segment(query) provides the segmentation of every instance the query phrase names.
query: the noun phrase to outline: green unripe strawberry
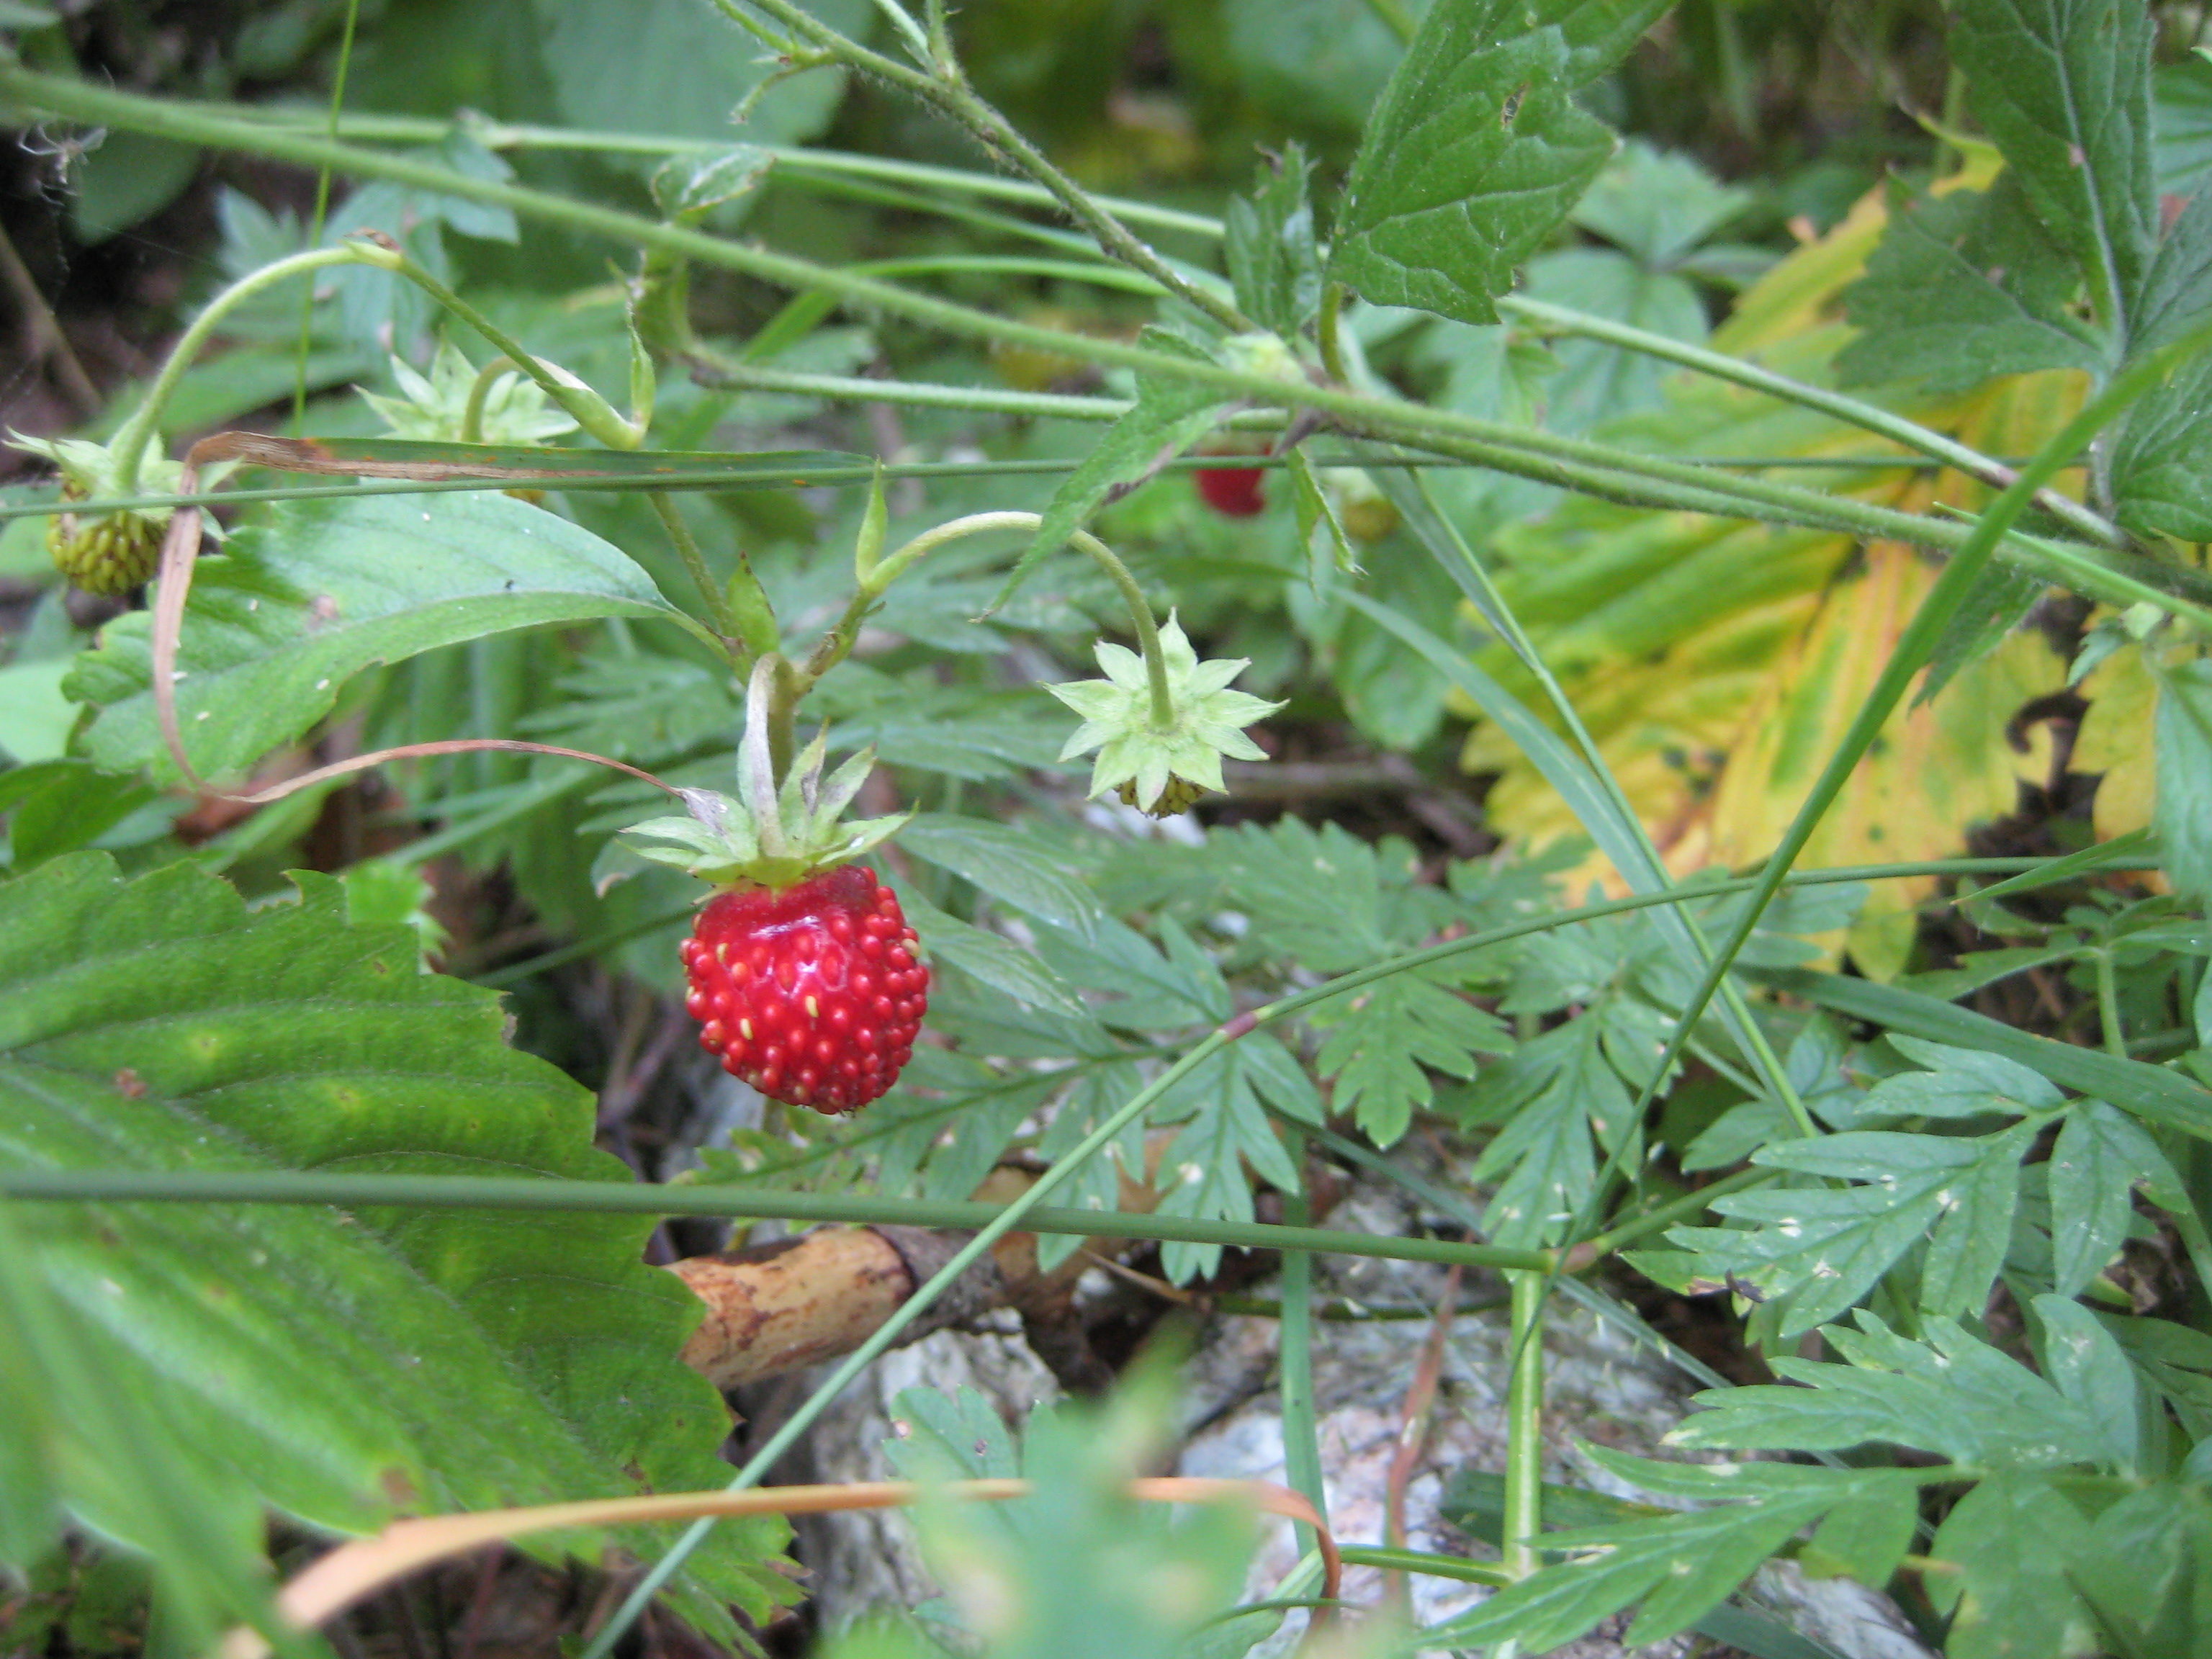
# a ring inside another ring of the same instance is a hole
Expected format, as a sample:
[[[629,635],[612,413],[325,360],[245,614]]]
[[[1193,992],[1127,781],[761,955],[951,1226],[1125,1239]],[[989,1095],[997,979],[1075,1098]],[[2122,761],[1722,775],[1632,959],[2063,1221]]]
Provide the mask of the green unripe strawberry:
[[[1185,813],[1209,792],[1206,788],[1171,772],[1158,797],[1140,809],[1154,818],[1164,818]],[[1125,805],[1133,807],[1140,806],[1136,781],[1133,778],[1121,783],[1117,789],[1118,797]]]
[[[155,520],[135,513],[126,511],[91,515],[62,512],[50,519],[46,544],[58,569],[78,589],[96,596],[124,595],[150,580],[158,566],[164,527]],[[72,481],[65,481],[60,494],[64,501],[87,500],[89,492]]]

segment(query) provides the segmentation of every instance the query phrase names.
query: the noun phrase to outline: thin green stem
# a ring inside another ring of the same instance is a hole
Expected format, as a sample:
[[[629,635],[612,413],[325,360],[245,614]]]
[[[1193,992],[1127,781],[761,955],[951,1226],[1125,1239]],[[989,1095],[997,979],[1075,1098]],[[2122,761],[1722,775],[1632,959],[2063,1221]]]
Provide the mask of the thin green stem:
[[[899,184],[947,190],[1027,205],[1055,207],[1052,193],[1032,182],[982,172],[813,148],[761,144],[755,147],[775,157],[780,174],[872,177]],[[461,125],[472,138],[489,150],[578,151],[651,157],[710,153],[726,147],[726,140],[665,137],[530,124],[494,122],[471,118]],[[351,112],[342,118],[337,137],[363,141],[435,144],[455,131],[455,122],[429,118]],[[1216,241],[1224,230],[1219,219],[1146,202],[1093,192],[1093,200],[1123,221]],[[306,121],[298,110],[276,106],[245,106],[212,101],[176,100],[179,106],[205,114],[283,131],[321,131],[321,123]]]
[[[1680,365],[1826,414],[1942,461],[1994,488],[2002,489],[2014,481],[2013,469],[1937,432],[1874,404],[1769,371],[1748,362],[1618,322],[1516,295],[1498,299],[1498,309],[1543,325],[1546,331],[1591,338]],[[2126,548],[2131,545],[2124,532],[2100,514],[2055,491],[2046,489],[2037,493],[2036,503],[2087,538],[2108,547]]]
[[[482,443],[483,416],[491,387],[501,374],[518,371],[520,366],[512,358],[502,352],[490,360],[478,371],[472,383],[464,410],[459,438],[463,443]]]
[[[1412,1550],[1364,1546],[1341,1545],[1338,1554],[1346,1565],[1367,1565],[1394,1571],[1408,1572],[1463,1582],[1504,1587],[1516,1581],[1502,1568],[1485,1562]]]
[[[1763,1169],[1742,1170],[1620,1222],[1611,1228],[1584,1241],[1575,1261],[1568,1262],[1568,1271],[1579,1271],[1650,1235],[1664,1231],[1685,1218],[1704,1212],[1717,1197],[1780,1179],[1779,1172]]]
[[[880,560],[845,612],[810,658],[805,673],[808,686],[847,656],[866,616],[896,579],[934,549],[969,536],[1000,531],[1036,531],[1043,523],[1041,514],[1007,511],[968,515],[927,530]],[[1079,529],[1070,536],[1068,544],[1092,559],[1113,583],[1128,609],[1147,672],[1153,722],[1161,731],[1171,728],[1176,717],[1156,617],[1131,571],[1101,539]]]
[[[1324,284],[1317,325],[1317,334],[1323,369],[1330,380],[1340,385],[1350,382],[1341,342],[1341,315],[1346,291],[1343,283],[1330,280]]]
[[[2106,1051],[2124,1060],[2130,1057],[2119,1000],[2114,952],[2109,949],[2100,949],[2092,952],[2102,1036]]]
[[[1328,1512],[1318,1443],[1317,1409],[1313,1374],[1312,1256],[1309,1251],[1293,1250],[1283,1253],[1279,1331],[1279,1390],[1287,1483],[1311,1503],[1316,1513],[1326,1517]],[[1285,1219],[1291,1225],[1310,1224],[1310,1206],[1304,1187],[1305,1136],[1295,1127],[1285,1133],[1285,1149],[1301,1176],[1297,1188],[1284,1194]],[[1297,1534],[1301,1551],[1316,1547],[1310,1528],[1301,1526]]]
[[[283,258],[244,276],[213,297],[178,340],[141,404],[119,429],[110,446],[117,461],[117,488],[126,495],[135,488],[144,453],[154,436],[161,414],[180,380],[225,317],[246,301],[293,276],[339,264],[366,263],[365,250],[350,244],[333,248],[313,249]]]
[[[1071,218],[1091,234],[1108,254],[1146,275],[1232,332],[1250,331],[1254,326],[1235,307],[1185,278],[1052,162],[999,112],[975,94],[958,75],[933,76],[868,49],[820,21],[792,0],[714,0],[719,9],[733,13],[743,4],[752,5],[848,64],[899,88],[967,129],[994,154],[1005,157],[1048,191]]]
[[[1507,1443],[1502,1539],[1502,1570],[1514,1581],[1527,1577],[1540,1565],[1541,1498],[1543,1358],[1541,1333],[1547,1279],[1542,1273],[1519,1273],[1510,1278],[1512,1361],[1507,1399]]]
[[[786,1220],[831,1224],[878,1223],[951,1229],[994,1228],[1011,1215],[1027,1231],[1212,1244],[1252,1249],[1296,1250],[1502,1270],[1541,1270],[1552,1262],[1551,1252],[1468,1244],[1455,1240],[1395,1237],[1311,1227],[1076,1209],[909,1200],[882,1195],[799,1193],[777,1189],[494,1177],[323,1174],[307,1171],[154,1171],[19,1170],[0,1171],[0,1200],[49,1201],[226,1203],[482,1210],[520,1213],[607,1213]],[[1139,1097],[1157,1099],[1158,1085]]]
[[[699,346],[687,355],[696,380],[714,388],[787,393],[842,402],[877,403],[1029,417],[1111,422],[1134,408],[1134,400],[811,374],[755,366]],[[1279,430],[1288,416],[1279,408],[1239,410],[1223,423],[1236,429]],[[1231,457],[1222,460],[1249,465],[1250,459]]]
[[[663,490],[646,491],[647,497],[678,550],[702,598],[711,625],[725,644],[726,654],[742,674],[748,667],[738,635],[736,621],[720,584],[716,582],[696,542],[671,495]]]
[[[338,137],[359,12],[359,0],[347,0],[325,137],[334,143]],[[307,390],[307,366],[311,343],[314,296],[312,287],[302,294],[293,398],[293,421],[295,437],[303,433]],[[330,167],[318,169],[315,198],[306,242],[311,247],[320,244],[325,231],[332,179]]]

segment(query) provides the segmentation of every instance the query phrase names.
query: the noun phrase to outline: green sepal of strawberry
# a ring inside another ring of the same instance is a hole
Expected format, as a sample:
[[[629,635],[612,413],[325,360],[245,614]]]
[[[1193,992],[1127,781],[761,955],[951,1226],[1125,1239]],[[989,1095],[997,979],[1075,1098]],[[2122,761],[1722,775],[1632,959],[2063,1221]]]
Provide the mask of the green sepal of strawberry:
[[[392,436],[410,440],[453,441],[466,439],[466,411],[479,372],[451,342],[441,342],[426,377],[395,354],[389,362],[400,396],[383,395],[356,387],[357,393],[383,419]],[[483,397],[475,441],[489,444],[536,444],[576,429],[579,422],[565,410],[549,405],[545,390],[515,369],[495,375]],[[545,368],[565,381],[575,377],[550,362]]]
[[[1186,811],[1200,793],[1225,791],[1221,759],[1264,760],[1267,757],[1243,728],[1285,706],[1229,689],[1229,683],[1249,665],[1249,659],[1199,659],[1173,613],[1158,635],[1173,708],[1173,720],[1164,727],[1155,725],[1149,678],[1144,659],[1120,645],[1101,641],[1095,652],[1107,678],[1048,685],[1045,689],[1085,718],[1061,752],[1063,761],[1097,750],[1090,793],[1093,797],[1120,789],[1125,799],[1157,817]]]
[[[686,871],[720,888],[784,890],[824,870],[851,862],[884,842],[911,817],[911,812],[840,823],[841,815],[857,794],[875,763],[872,749],[856,753],[825,778],[826,739],[819,734],[793,762],[780,788],[774,779],[766,717],[775,669],[765,657],[756,669],[749,690],[746,732],[738,754],[738,795],[690,788],[678,791],[690,815],[653,818],[632,826],[624,833],[665,843],[635,847],[640,856]]]

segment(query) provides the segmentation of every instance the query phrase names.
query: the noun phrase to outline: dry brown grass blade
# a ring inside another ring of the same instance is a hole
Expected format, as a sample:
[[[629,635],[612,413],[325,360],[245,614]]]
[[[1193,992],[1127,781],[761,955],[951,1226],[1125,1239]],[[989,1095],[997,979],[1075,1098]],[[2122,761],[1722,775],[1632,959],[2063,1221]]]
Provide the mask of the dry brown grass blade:
[[[675,797],[677,792],[653,775],[623,763],[586,751],[511,739],[477,738],[443,740],[380,750],[314,769],[260,791],[234,793],[210,784],[196,771],[183,743],[174,691],[181,629],[201,538],[201,508],[185,504],[173,513],[162,545],[151,638],[153,693],[162,741],[188,785],[216,799],[240,805],[264,805],[325,781],[395,761],[463,752],[489,750],[538,754],[580,760],[627,773]],[[312,455],[289,453],[308,447],[254,434],[222,433],[199,441],[186,454],[178,493],[197,494],[201,467],[221,460],[252,459],[298,471],[357,471],[360,466],[314,462]],[[273,446],[287,451],[289,459],[275,462],[264,453]]]
[[[300,1629],[312,1629],[415,1570],[493,1542],[551,1530],[758,1514],[802,1515],[902,1506],[918,1501],[926,1489],[917,1482],[849,1483],[640,1496],[397,1521],[376,1536],[341,1545],[290,1581],[276,1597],[279,1616]],[[1341,1567],[1335,1541],[1322,1518],[1304,1496],[1270,1482],[1226,1479],[1158,1477],[1131,1480],[1127,1491],[1142,1502],[1200,1502],[1234,1499],[1314,1527],[1323,1559],[1322,1596],[1333,1600],[1340,1589]],[[1031,1485],[1025,1480],[961,1480],[939,1489],[951,1496],[1000,1502],[1027,1495]],[[265,1659],[271,1647],[259,1633],[242,1627],[229,1632],[219,1648],[219,1659]]]

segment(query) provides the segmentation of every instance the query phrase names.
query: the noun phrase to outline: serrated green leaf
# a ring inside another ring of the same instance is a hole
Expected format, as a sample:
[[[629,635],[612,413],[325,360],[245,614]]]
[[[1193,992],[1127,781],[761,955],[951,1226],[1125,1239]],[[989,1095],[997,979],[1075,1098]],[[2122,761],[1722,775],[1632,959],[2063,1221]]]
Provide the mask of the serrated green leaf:
[[[1183,1079],[1163,1103],[1164,1111],[1195,1103],[1195,1110],[1177,1131],[1157,1178],[1163,1190],[1158,1213],[1248,1223],[1254,1218],[1251,1182],[1255,1176],[1289,1193],[1299,1190],[1299,1176],[1254,1091],[1240,1043],[1218,1052]],[[1218,1267],[1222,1246],[1172,1242],[1162,1246],[1163,1266],[1171,1282],[1211,1276]]]
[[[2044,1328],[2039,1351],[2045,1376],[2105,1437],[2102,1461],[2124,1474],[2134,1474],[2137,1455],[2137,1381],[2124,1352],[2093,1312],[2064,1295],[2047,1294],[2033,1297],[2031,1306]]]
[[[1575,224],[1611,241],[1650,270],[1669,269],[1751,203],[1750,192],[1722,183],[1686,153],[1660,151],[1644,139],[1628,139],[1588,189],[1570,216]]]
[[[1836,358],[1839,379],[1847,385],[1901,380],[1922,381],[1930,392],[1966,390],[1996,375],[2052,368],[2099,368],[2106,355],[2094,334],[2064,309],[2081,285],[2081,272],[2064,244],[2045,232],[2028,211],[2014,173],[2008,173],[1987,192],[1960,191],[1910,199],[1899,205],[1862,278],[1844,294],[1848,314],[1862,332]]]
[[[1163,953],[1133,930],[1109,917],[1102,921],[1089,945],[1082,945],[1054,930],[1038,934],[1037,952],[1066,981],[1109,994],[1115,1000],[1099,1005],[1092,1011],[1103,1024],[1121,1030],[1170,1030],[1226,1018],[1213,1012],[1226,994],[1216,972],[1194,972],[1188,958],[1181,963]]]
[[[732,108],[744,100],[747,135],[764,143],[797,143],[814,137],[825,126],[842,94],[842,73],[832,68],[782,80],[755,100],[747,97],[776,74],[777,64],[756,38],[712,9],[654,0],[611,11],[583,0],[530,0],[537,42],[561,115],[571,127],[727,143]],[[871,12],[864,0],[817,0],[815,15],[841,31],[864,32]]]
[[[2073,1297],[2110,1262],[2128,1235],[2134,1212],[2130,1196],[2136,1184],[2151,1183],[2165,1188],[2179,1188],[2179,1180],[2153,1139],[2139,1125],[2103,1102],[2083,1101],[2069,1114],[2051,1155],[2050,1170],[2055,1285],[2060,1296]]]
[[[181,635],[177,701],[184,741],[203,776],[232,776],[305,732],[332,708],[348,680],[371,664],[396,662],[440,646],[520,628],[614,616],[681,619],[642,569],[611,544],[562,518],[491,491],[416,500],[392,495],[281,503],[267,523],[237,532],[223,556],[200,561]],[[160,780],[179,778],[159,736],[151,694],[147,612],[112,623],[79,662],[68,690],[100,709],[87,739],[89,757],[111,771],[149,767]]]
[[[1536,248],[1576,204],[1614,147],[1611,132],[1573,103],[1573,94],[1620,58],[1663,8],[1663,0],[1438,0],[1428,11],[1370,117],[1338,213],[1328,274],[1375,303],[1416,307],[1474,325],[1497,321],[1493,299],[1512,287],[1514,267]]]
[[[1984,129],[1996,141],[2037,221],[2078,260],[2100,319],[2122,340],[2132,340],[2135,305],[2158,237],[2159,214],[2152,184],[2148,90],[2152,40],[2150,13],[2135,0],[1967,0],[1953,13],[1950,40],[1954,61],[1968,79],[1970,106]]]
[[[1771,1362],[1777,1374],[1803,1387],[1759,1386],[1705,1392],[1694,1401],[1708,1409],[1690,1418],[1667,1436],[1668,1443],[1696,1449],[1839,1450],[1872,1443],[1905,1445],[1983,1468],[2099,1465],[2109,1455],[2109,1441],[2100,1423],[2027,1367],[1968,1334],[1956,1322],[1941,1317],[1926,1320],[1927,1342],[1899,1337],[1863,1309],[1856,1315],[1860,1327],[1826,1326],[1822,1335],[1850,1363],[1836,1364],[1778,1356]]]
[[[922,814],[913,818],[901,833],[900,845],[910,854],[973,882],[978,888],[1018,909],[1089,939],[1103,914],[1097,895],[1067,871],[1066,862],[1030,836],[1001,824],[945,814]]]
[[[2096,1651],[2094,1627],[2087,1607],[2069,1584],[2066,1571],[2088,1545],[2089,1525],[2068,1496],[2047,1480],[2029,1474],[2003,1474],[1983,1480],[1956,1504],[1939,1530],[1929,1554],[1943,1566],[1925,1575],[1929,1600],[1952,1620],[1946,1650],[1952,1659],[2055,1659]]]
[[[1668,270],[1649,269],[1612,250],[1583,246],[1541,255],[1528,262],[1526,292],[1533,299],[1585,312],[1690,344],[1703,344],[1708,335],[1705,305],[1686,279]],[[1604,420],[1650,408],[1662,401],[1662,386],[1674,367],[1652,356],[1585,338],[1568,337],[1552,343],[1558,368],[1541,387],[1546,425],[1554,430],[1580,434]]]
[[[2100,1320],[2146,1382],[2172,1407],[2185,1431],[2200,1443],[2212,1437],[2212,1337],[2169,1321],[2100,1315]]]
[[[2200,415],[2212,385],[2212,372],[2201,356],[2181,365],[2128,410],[2111,440],[2111,483],[2122,523],[2142,531],[2198,540],[2212,535],[2212,491],[2204,482],[2212,452]],[[2212,305],[2212,193],[2199,191],[2189,201],[2167,233],[2147,279],[2139,309],[2136,351],[2152,350],[2179,336]]]
[[[1087,1006],[1041,960],[999,935],[958,920],[933,905],[908,884],[894,879],[904,914],[931,958],[957,968],[1026,1006],[1077,1018],[1089,1018]]]
[[[1913,701],[1913,708],[1932,701],[1961,669],[1987,655],[2024,619],[2049,589],[2049,582],[2034,573],[2007,562],[1993,561],[1985,566],[1941,635]]]
[[[1322,1074],[1334,1079],[1334,1107],[1354,1114],[1364,1133],[1386,1147],[1404,1135],[1416,1106],[1426,1106],[1435,1097],[1429,1070],[1463,1079],[1474,1076],[1478,1055],[1509,1053],[1512,1045],[1501,1021],[1447,988],[1416,973],[1403,973],[1317,1006],[1309,1018],[1326,1036],[1316,1063]]]
[[[2158,68],[2152,76],[2151,112],[2154,132],[2154,184],[2160,195],[2193,197],[2199,195],[2205,173],[2212,169],[2212,63],[2196,53]]]
[[[1588,1198],[1596,1178],[1596,1159],[1591,1131],[1619,1130],[1632,1104],[1620,1078],[1604,1055],[1600,1022],[1582,1018],[1523,1045],[1486,1077],[1480,1097],[1494,1112],[1498,1101],[1515,1101],[1510,1118],[1470,1173],[1471,1180],[1498,1179],[1498,1186],[1485,1215],[1485,1227],[1493,1239],[1523,1246],[1558,1242]]]
[[[1718,1281],[1735,1274],[1783,1306],[1780,1329],[1785,1340],[1820,1326],[1856,1304],[1909,1250],[1927,1240],[1920,1301],[1932,1313],[1979,1312],[2007,1248],[2017,1194],[2018,1162],[2035,1136],[2033,1123],[2022,1123],[1993,1136],[1961,1139],[1877,1131],[1855,1131],[1768,1146],[1753,1155],[1753,1163],[1826,1180],[1864,1183],[1840,1188],[1801,1187],[1724,1195],[1712,1205],[1717,1212],[1753,1224],[1750,1231],[1683,1228],[1668,1235],[1675,1243],[1701,1254],[1706,1277]]]
[[[2060,1091],[2041,1074],[2004,1056],[1904,1035],[1892,1035],[1890,1043],[1898,1052],[1930,1069],[1927,1073],[1905,1073],[1878,1082],[1869,1092],[1869,1102],[1898,1103],[1895,1110],[1911,1110],[1935,1115],[1961,1115],[1970,1109],[1958,1103],[1963,1099],[1983,1097],[1996,1103],[1978,1109],[2014,1114],[2053,1108],[2064,1103]]]
[[[1835,1509],[1821,1522],[1800,1558],[1801,1565],[1813,1577],[1845,1576],[1877,1590],[1886,1586],[1913,1542],[1918,1521],[1917,1491],[1913,1486],[1899,1483],[1878,1487],[1855,1503]]]
[[[2188,1654],[2202,1644],[2203,1632],[2212,1626],[2212,1505],[2203,1486],[2162,1482],[2123,1497],[2095,1518],[2086,1544],[2067,1565],[2066,1578],[2095,1612],[2112,1641],[2107,1650],[2137,1656]]]
[[[1751,1502],[1546,1537],[1547,1547],[1584,1547],[1593,1553],[1548,1567],[1490,1597],[1468,1613],[1421,1632],[1423,1650],[1458,1649],[1510,1640],[1537,1654],[1559,1648],[1632,1602],[1650,1598],[1627,1639],[1632,1644],[1656,1640],[1686,1627],[1733,1592],[1765,1559],[1836,1500],[1826,1492],[1762,1497]]]
[[[676,1358],[700,1310],[680,1283],[640,1263],[646,1218],[402,1210],[340,1215],[316,1207],[100,1204],[21,1211],[31,1261],[54,1293],[93,1317],[106,1365],[143,1382],[173,1434],[237,1471],[266,1504],[317,1528],[365,1533],[396,1515],[714,1485],[726,1418],[714,1391]],[[626,1180],[620,1164],[592,1149],[591,1097],[550,1067],[504,1046],[497,998],[454,979],[420,974],[407,928],[350,928],[338,883],[303,877],[303,902],[248,912],[228,886],[185,865],[125,883],[105,856],[79,854],[0,885],[0,1161],[17,1169],[260,1170],[341,1166],[357,1172],[479,1173],[486,1166],[574,1180]],[[724,1529],[696,1568],[714,1595],[763,1612],[781,1597],[760,1565],[784,1535],[780,1522]],[[711,1601],[692,1593],[686,1614],[719,1622]]]
[[[1308,183],[1312,166],[1302,145],[1292,140],[1279,156],[1262,161],[1251,196],[1231,198],[1225,216],[1225,258],[1237,305],[1246,315],[1288,340],[1295,340],[1314,319],[1320,304],[1322,278]]]

